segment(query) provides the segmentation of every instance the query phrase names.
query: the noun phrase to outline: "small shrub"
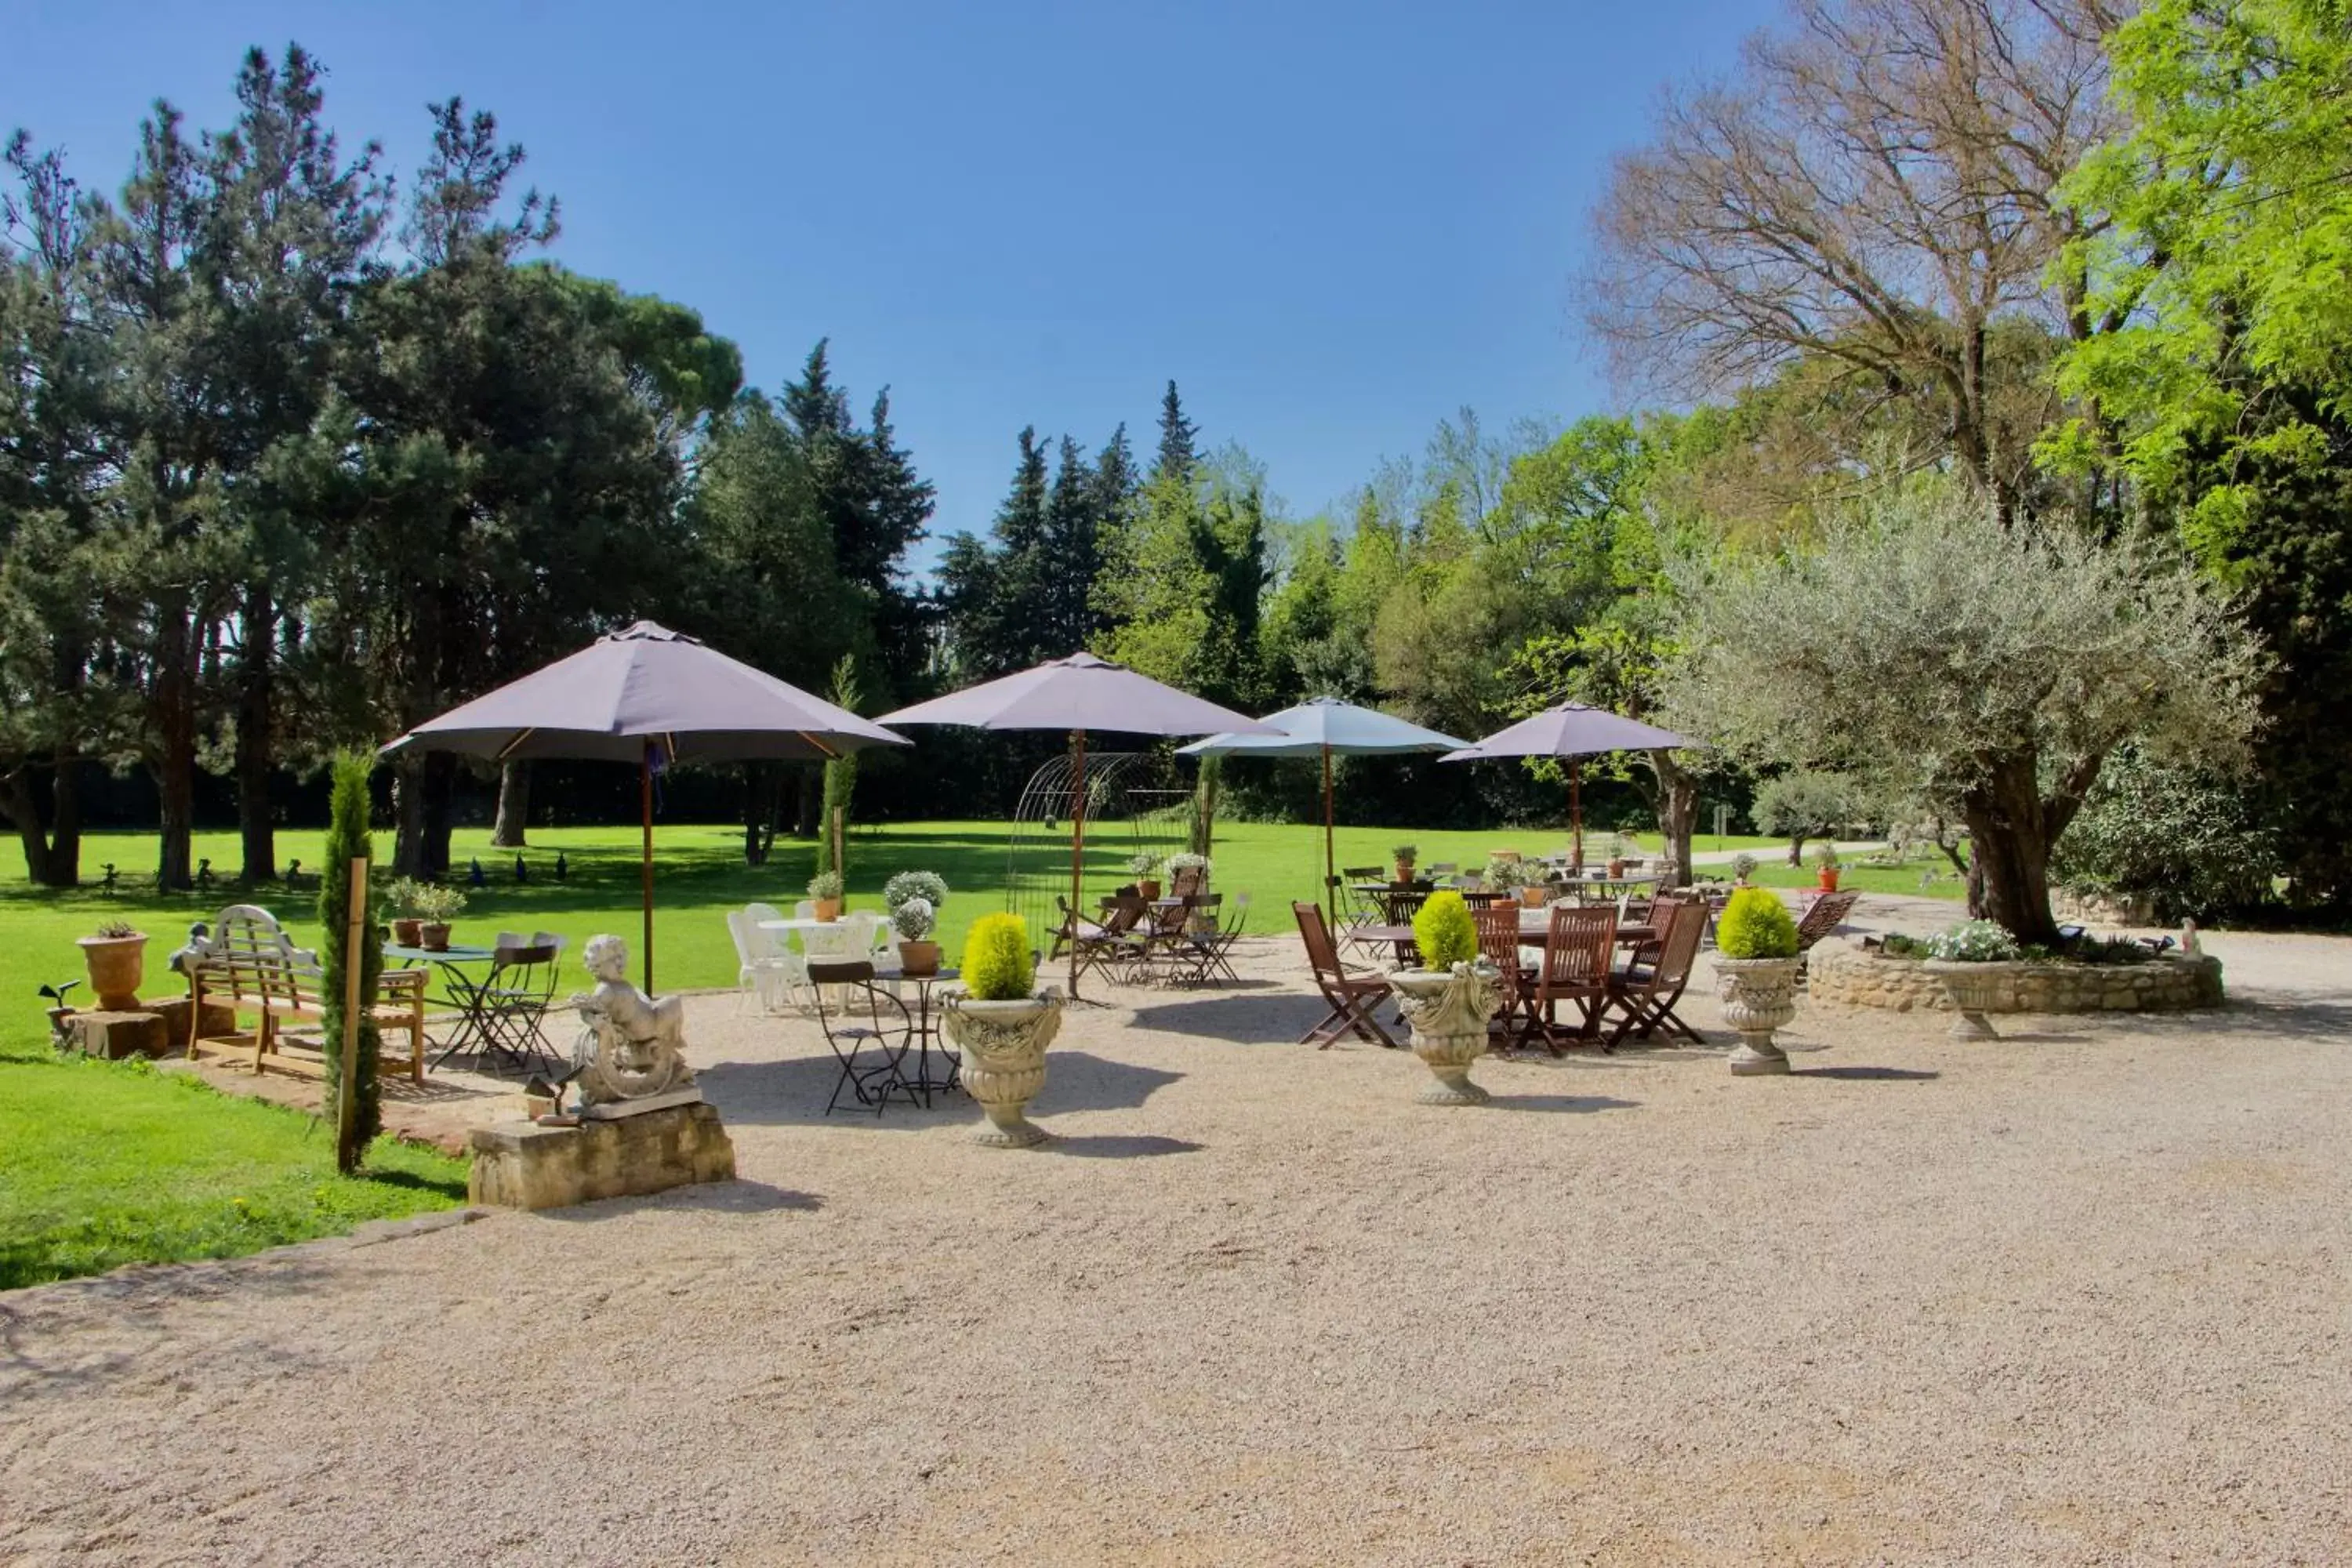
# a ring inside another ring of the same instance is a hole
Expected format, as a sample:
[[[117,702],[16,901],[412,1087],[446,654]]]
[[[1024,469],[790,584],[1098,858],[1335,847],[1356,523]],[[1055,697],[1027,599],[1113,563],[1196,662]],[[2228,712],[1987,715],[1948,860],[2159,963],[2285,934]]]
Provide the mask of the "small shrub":
[[[1034,959],[1024,921],[1014,913],[994,913],[978,918],[968,931],[960,966],[965,989],[972,999],[984,1001],[1010,1001],[1029,999],[1034,992]]]
[[[2128,747],[2110,757],[2081,809],[2053,848],[2051,870],[2055,883],[2072,893],[2151,900],[2156,919],[2168,924],[2189,917],[2202,921],[2257,905],[2271,895],[2272,879],[2284,863],[2277,837],[2260,823],[2248,792],[2231,780],[2153,763]]]
[[[1130,875],[1139,879],[1156,878],[1161,864],[1158,857],[1149,852],[1139,852],[1131,857],[1128,863],[1128,868]]]
[[[1415,942],[1420,951],[1424,967],[1439,971],[1448,970],[1455,963],[1471,962],[1479,952],[1475,922],[1460,893],[1449,890],[1435,893],[1423,903],[1412,922]]]
[[[1392,860],[1401,865],[1411,866],[1417,863],[1417,847],[1410,844],[1395,846],[1391,852]]]
[[[415,909],[417,897],[426,884],[404,876],[391,879],[379,884],[372,884],[373,896],[381,910],[392,916],[407,919],[422,918]]]
[[[919,895],[907,899],[887,912],[890,923],[899,938],[905,942],[920,942],[930,934],[936,924],[936,912],[930,901]]]
[[[453,920],[466,909],[468,900],[465,891],[456,887],[428,883],[417,885],[409,896],[409,906],[416,918],[431,923],[445,923]]]
[[[1883,950],[1889,956],[1914,959],[1924,959],[1933,956],[1928,942],[1902,933],[1891,933],[1884,939]]]
[[[1817,845],[1811,858],[1818,868],[1837,868],[1843,864],[1833,843],[1825,840]]]
[[[1792,958],[1799,952],[1797,924],[1777,895],[1764,889],[1747,889],[1734,893],[1717,920],[1717,948],[1722,956],[1732,960]]]
[[[942,877],[933,871],[911,870],[894,874],[884,885],[882,898],[886,910],[895,911],[911,900],[919,899],[927,901],[934,914],[943,906],[950,890]]]
[[[2021,951],[2012,935],[1990,921],[1973,920],[1958,923],[1931,936],[1927,942],[1929,957],[1954,962],[2010,962],[2022,957]]]
[[[1736,879],[1743,881],[1753,874],[1757,868],[1758,863],[1756,857],[1747,852],[1742,852],[1735,857],[1731,866]]]
[[[132,923],[120,920],[109,920],[100,922],[93,934],[98,938],[107,940],[118,940],[134,937],[142,934]]]
[[[827,870],[817,873],[807,885],[807,893],[810,899],[820,901],[838,900],[843,897],[844,887],[843,879],[838,872]]]
[[[1540,869],[1536,864],[1517,857],[1496,855],[1490,858],[1481,878],[1482,885],[1489,890],[1510,890],[1538,884],[1543,880]]]

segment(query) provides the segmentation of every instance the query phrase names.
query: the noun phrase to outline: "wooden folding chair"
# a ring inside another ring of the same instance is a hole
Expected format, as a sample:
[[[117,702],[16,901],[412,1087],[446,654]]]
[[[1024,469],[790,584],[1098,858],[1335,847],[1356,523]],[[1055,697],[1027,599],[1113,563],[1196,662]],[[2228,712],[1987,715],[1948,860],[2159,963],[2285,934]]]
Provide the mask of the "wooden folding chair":
[[[1525,960],[1520,925],[1520,907],[1514,894],[1509,902],[1475,907],[1472,910],[1478,935],[1480,953],[1499,972],[1503,1001],[1494,1021],[1506,1048],[1512,1048],[1524,1035],[1527,1026],[1518,1022],[1518,1036],[1514,1035],[1515,1023],[1528,1005],[1536,977],[1536,968]]]
[[[1704,1043],[1704,1037],[1678,1017],[1675,1010],[1687,984],[1709,915],[1705,903],[1678,901],[1661,908],[1671,909],[1654,955],[1637,953],[1623,972],[1612,975],[1605,1008],[1623,1016],[1602,1047],[1611,1051],[1631,1032],[1646,1038],[1664,1026],[1670,1039],[1678,1034],[1695,1043]]]
[[[1616,933],[1616,915],[1613,906],[1554,906],[1541,959],[1526,1009],[1528,1034],[1540,1037],[1548,1051],[1555,1057],[1563,1053],[1557,1010],[1561,1001],[1575,1005],[1582,1017],[1577,1034],[1589,1039],[1597,1032],[1601,1013],[1606,1002]]]
[[[1385,978],[1349,971],[1339,960],[1319,904],[1294,901],[1294,910],[1318,987],[1330,1012],[1299,1038],[1301,1043],[1314,1042],[1319,1049],[1327,1048],[1340,1036],[1350,1031],[1369,1042],[1397,1049],[1400,1043],[1387,1033],[1374,1016],[1378,1005],[1391,995],[1393,989]]]

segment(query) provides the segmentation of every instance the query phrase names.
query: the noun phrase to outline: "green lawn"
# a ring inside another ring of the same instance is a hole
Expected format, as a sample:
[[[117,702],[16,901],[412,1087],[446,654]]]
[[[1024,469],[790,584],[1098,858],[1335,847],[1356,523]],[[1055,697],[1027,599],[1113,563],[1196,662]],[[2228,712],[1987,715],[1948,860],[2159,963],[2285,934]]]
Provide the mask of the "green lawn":
[[[1965,882],[1953,874],[1949,862],[1931,850],[1907,858],[1899,867],[1865,864],[1864,856],[1850,857],[1841,868],[1840,890],[1895,894],[1959,900],[1965,899]],[[1801,868],[1787,865],[1783,840],[1774,855],[1757,850],[1759,864],[1750,880],[1772,888],[1811,888],[1817,886],[1817,874],[1810,861]],[[1711,875],[1728,876],[1727,867],[1703,868]],[[1932,872],[1932,880],[1922,882]]]

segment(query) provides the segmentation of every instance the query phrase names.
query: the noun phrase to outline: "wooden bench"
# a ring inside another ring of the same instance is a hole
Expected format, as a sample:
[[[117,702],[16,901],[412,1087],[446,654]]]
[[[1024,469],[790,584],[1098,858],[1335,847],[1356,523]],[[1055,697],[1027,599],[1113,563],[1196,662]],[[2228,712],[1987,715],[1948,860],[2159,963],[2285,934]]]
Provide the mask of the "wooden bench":
[[[340,1042],[305,1040],[289,1036],[287,1026],[319,1023],[324,1017],[323,972],[313,951],[296,948],[273,916],[255,906],[233,906],[222,911],[211,932],[190,949],[184,965],[192,987],[187,1058],[242,1058],[257,1074],[274,1068],[299,1076],[323,1077],[326,1048],[340,1048]],[[378,1076],[405,1076],[414,1083],[423,1083],[426,1047],[425,1026],[426,973],[422,970],[383,971],[371,1012],[382,1037]],[[407,1039],[404,1056],[393,1048],[400,1035]],[[218,1023],[224,1007],[232,1021],[225,1031]]]

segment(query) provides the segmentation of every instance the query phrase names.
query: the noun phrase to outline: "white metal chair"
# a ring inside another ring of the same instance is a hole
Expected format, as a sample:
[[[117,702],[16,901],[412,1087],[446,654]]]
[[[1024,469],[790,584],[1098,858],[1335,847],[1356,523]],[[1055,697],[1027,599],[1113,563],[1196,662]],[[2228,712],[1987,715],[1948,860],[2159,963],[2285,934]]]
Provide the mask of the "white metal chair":
[[[806,980],[806,960],[782,947],[772,933],[761,929],[749,909],[728,911],[727,920],[739,958],[739,1012],[742,995],[756,995],[762,1013],[772,1013],[788,1003]]]

